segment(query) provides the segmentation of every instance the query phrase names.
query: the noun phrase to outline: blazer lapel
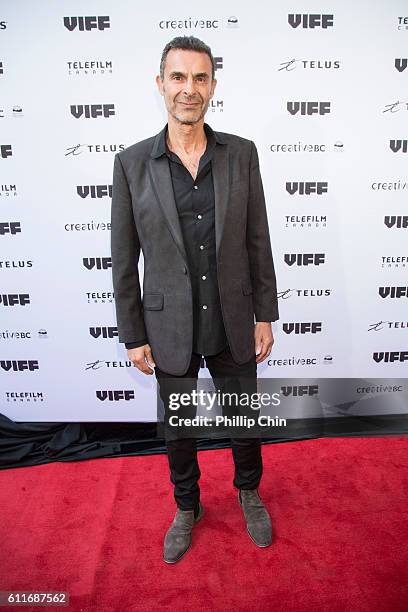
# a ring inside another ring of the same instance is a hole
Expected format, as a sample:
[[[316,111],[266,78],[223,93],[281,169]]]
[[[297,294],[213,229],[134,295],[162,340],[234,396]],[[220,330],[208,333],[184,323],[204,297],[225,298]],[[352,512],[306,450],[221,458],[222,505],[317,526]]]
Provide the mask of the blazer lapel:
[[[152,185],[155,194],[162,211],[167,224],[175,242],[187,264],[187,257],[186,253],[174,195],[170,170],[167,157],[163,156],[156,159],[149,159],[149,168]]]
[[[167,157],[163,155],[159,157],[152,156],[149,160],[148,166],[153,190],[163,213],[166,222],[175,242],[179,249],[184,259],[188,264],[177,208],[175,201],[170,170]],[[212,161],[212,171],[214,187],[215,211],[216,256],[218,261],[219,251],[223,233],[229,197],[230,169],[229,148],[216,133],[218,142],[214,149]],[[157,134],[153,148],[153,155],[156,149],[160,134]]]
[[[219,145],[217,144],[215,148],[212,163],[212,170],[214,186],[215,204],[215,223],[216,245],[216,256],[218,261],[219,252],[224,229],[226,212],[228,208],[230,176],[229,149],[228,145]]]

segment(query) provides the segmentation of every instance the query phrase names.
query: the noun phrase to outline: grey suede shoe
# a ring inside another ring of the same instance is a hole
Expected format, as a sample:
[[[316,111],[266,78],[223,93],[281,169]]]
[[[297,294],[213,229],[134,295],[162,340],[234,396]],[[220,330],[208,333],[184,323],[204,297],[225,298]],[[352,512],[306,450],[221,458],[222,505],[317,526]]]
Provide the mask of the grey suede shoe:
[[[185,511],[178,509],[171,525],[165,536],[164,545],[164,553],[163,558],[166,563],[175,563],[187,552],[191,545],[191,532],[194,525],[196,523],[201,519],[204,513],[204,509],[200,501],[199,503],[199,511],[197,517],[194,519],[194,510],[189,510]]]
[[[238,499],[243,511],[247,525],[247,530],[253,542],[260,547],[266,547],[270,545],[272,541],[272,525],[270,516],[259,496],[257,489],[249,490],[240,489],[238,492]]]

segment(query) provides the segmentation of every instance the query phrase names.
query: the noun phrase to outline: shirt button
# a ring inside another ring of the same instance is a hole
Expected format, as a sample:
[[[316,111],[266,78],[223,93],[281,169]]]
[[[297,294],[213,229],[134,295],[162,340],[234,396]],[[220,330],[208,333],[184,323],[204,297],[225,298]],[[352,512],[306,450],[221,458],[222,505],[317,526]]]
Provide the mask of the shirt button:
[[[204,245],[200,245],[199,249],[200,247],[200,250],[202,250],[204,249]]]
[[[203,275],[202,278],[204,280],[206,280],[206,275]]]
[[[198,214],[197,217],[198,219],[202,219],[202,215],[200,214]]]
[[[196,185],[194,185],[194,189],[197,190],[198,188],[198,186]]]
[[[202,307],[204,310],[207,309],[207,305],[204,304]]]

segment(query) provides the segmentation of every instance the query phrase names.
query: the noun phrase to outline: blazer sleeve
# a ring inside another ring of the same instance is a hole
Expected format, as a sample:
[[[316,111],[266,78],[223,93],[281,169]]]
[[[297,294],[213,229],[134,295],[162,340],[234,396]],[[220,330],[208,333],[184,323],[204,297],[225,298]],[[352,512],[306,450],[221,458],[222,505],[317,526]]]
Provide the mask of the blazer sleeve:
[[[253,302],[256,322],[271,322],[279,319],[279,315],[277,295],[276,278],[272,253],[263,185],[260,172],[258,153],[255,145],[252,141],[250,163],[250,179],[247,218],[246,242],[249,260],[251,280],[253,289]]]
[[[141,250],[139,238],[134,219],[131,196],[128,183],[119,155],[115,154],[114,162],[112,190],[111,220],[111,253],[112,275],[119,342],[128,343],[137,343],[144,340],[147,336],[144,322],[139,278],[138,265]]]

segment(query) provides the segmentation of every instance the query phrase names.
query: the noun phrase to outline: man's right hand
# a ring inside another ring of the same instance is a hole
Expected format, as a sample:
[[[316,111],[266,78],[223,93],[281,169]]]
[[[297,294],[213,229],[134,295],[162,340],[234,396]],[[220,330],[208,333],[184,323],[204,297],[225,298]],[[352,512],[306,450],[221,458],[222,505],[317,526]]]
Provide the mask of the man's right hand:
[[[145,374],[150,375],[154,374],[154,370],[150,368],[156,366],[153,358],[150,345],[146,344],[136,348],[128,349],[128,355],[129,359],[133,364],[136,367]]]

